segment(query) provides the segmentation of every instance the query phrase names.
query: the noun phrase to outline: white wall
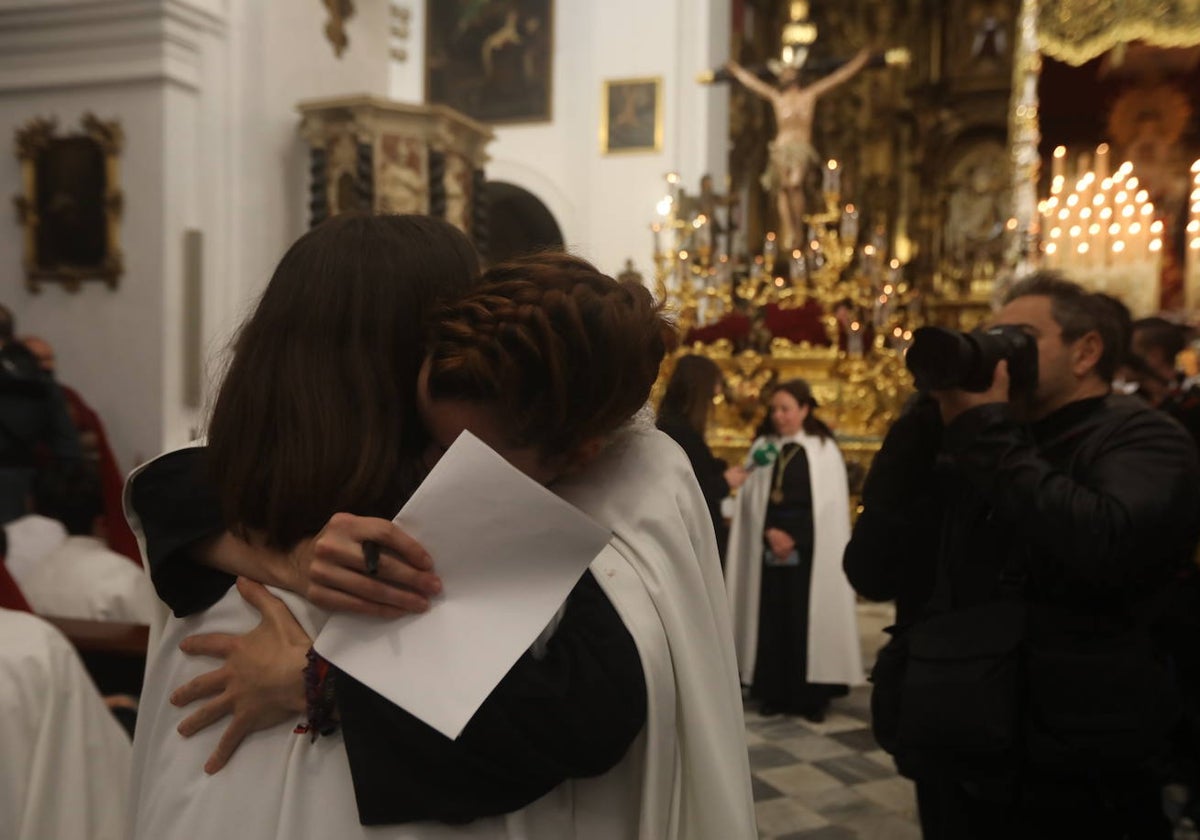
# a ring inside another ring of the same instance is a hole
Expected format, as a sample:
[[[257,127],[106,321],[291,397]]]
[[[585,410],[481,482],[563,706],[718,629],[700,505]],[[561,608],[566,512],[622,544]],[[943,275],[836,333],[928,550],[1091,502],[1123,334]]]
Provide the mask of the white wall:
[[[102,119],[118,119],[125,133],[125,148],[120,161],[125,202],[121,226],[126,271],[115,292],[100,283],[87,283],[76,295],[50,283],[36,296],[25,289],[22,268],[22,230],[9,213],[0,217],[0,300],[13,310],[19,332],[41,334],[56,346],[60,379],[78,388],[105,420],[120,464],[129,468],[135,453],[152,453],[163,436],[164,421],[160,398],[165,369],[162,355],[164,251],[164,160],[163,125],[166,78],[179,71],[179,54],[169,55],[163,48],[164,15],[140,2],[38,4],[6,2],[0,5],[0,134],[8,146],[0,157],[0,195],[6,201],[20,190],[18,161],[8,150],[15,131],[34,117],[57,117],[61,131],[78,131],[81,117],[89,111]]]
[[[556,217],[569,247],[612,273],[620,270],[628,256],[650,277],[650,229],[655,205],[665,192],[664,174],[672,170],[681,172],[686,189],[697,190],[700,176],[710,172],[721,185],[726,169],[728,94],[726,86],[706,87],[695,83],[696,73],[721,64],[728,56],[730,0],[609,0],[599,4],[578,0],[557,0],[555,5],[553,117],[550,123],[498,126],[487,169],[488,179],[516,184],[537,196]],[[603,81],[612,79],[662,76],[665,116],[662,152],[608,156],[601,153],[599,137]],[[389,90],[395,98],[423,90],[423,67],[412,61],[413,50],[407,63],[393,63]],[[422,23],[411,39],[423,39],[423,2],[412,0],[414,20]]]
[[[19,331],[42,334],[56,346],[60,379],[78,389],[103,417],[121,467],[130,468],[140,459],[183,442],[203,425],[204,410],[184,404],[184,323],[199,318],[203,356],[210,360],[209,394],[219,370],[216,360],[288,245],[307,228],[307,159],[298,131],[297,101],[358,92],[384,95],[388,90],[387,9],[384,2],[361,2],[346,27],[350,46],[339,60],[324,35],[326,12],[322,3],[291,0],[0,0],[0,136],[7,137],[34,116],[57,116],[63,129],[74,130],[85,112],[120,121],[127,141],[120,162],[125,205],[121,231],[126,270],[117,291],[90,282],[76,295],[50,284],[39,296],[26,292],[21,267],[21,229],[13,222],[0,222],[0,300],[15,311]],[[203,234],[203,298],[200,312],[183,311],[183,239],[188,228]],[[12,154],[0,154],[0,195],[6,199],[20,190],[18,163]]]

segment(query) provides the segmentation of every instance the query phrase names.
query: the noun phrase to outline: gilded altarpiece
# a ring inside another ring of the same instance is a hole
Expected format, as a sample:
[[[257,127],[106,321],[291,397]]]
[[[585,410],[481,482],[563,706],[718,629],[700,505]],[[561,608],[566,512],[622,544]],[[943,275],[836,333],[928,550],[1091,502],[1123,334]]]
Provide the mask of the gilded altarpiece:
[[[818,32],[800,81],[807,85],[866,46],[880,54],[900,48],[912,55],[910,65],[869,68],[817,102],[812,141],[822,163],[836,161],[840,187],[831,193],[818,170],[810,173],[810,194],[824,197],[809,218],[809,238],[821,257],[773,291],[753,292],[753,267],[748,281],[735,278],[729,306],[740,306],[759,327],[808,312],[819,321],[811,339],[774,335],[693,344],[681,352],[701,352],[715,360],[725,373],[726,392],[718,397],[709,443],[726,457],[740,457],[764,411],[764,396],[776,382],[799,376],[811,382],[823,417],[834,427],[853,474],[861,475],[912,389],[902,357],[913,328],[927,322],[970,330],[990,312],[997,278],[1004,273],[1011,212],[1008,132],[1018,0],[968,0],[951,4],[928,0],[847,0],[808,4],[806,11]],[[768,234],[778,228],[775,205],[759,179],[768,162],[767,143],[777,132],[770,106],[738,84],[731,88],[730,180],[726,190],[734,232],[728,237],[731,261],[754,264],[756,257],[763,274],[776,259]],[[797,5],[789,0],[748,0],[735,6],[730,56],[747,68],[765,68],[778,52],[782,33]],[[684,295],[685,318],[697,316],[701,303]]]

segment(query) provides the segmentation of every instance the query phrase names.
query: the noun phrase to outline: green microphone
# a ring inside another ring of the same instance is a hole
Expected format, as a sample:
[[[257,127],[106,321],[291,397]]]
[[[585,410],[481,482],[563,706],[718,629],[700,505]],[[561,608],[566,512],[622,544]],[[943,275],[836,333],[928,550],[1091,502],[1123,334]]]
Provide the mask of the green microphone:
[[[778,456],[778,450],[775,444],[770,441],[766,441],[764,445],[760,445],[751,451],[751,459],[756,467],[763,467],[772,464]]]

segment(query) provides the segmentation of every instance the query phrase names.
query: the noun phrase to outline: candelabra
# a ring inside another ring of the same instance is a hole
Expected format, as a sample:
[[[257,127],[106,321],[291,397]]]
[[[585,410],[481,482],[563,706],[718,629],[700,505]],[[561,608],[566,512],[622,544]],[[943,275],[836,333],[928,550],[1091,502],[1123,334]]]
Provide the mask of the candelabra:
[[[1066,148],[1061,146],[1054,150],[1050,196],[1039,203],[1044,240],[1042,244],[1043,262],[1046,267],[1060,269],[1094,289],[1118,296],[1137,317],[1158,311],[1164,223],[1157,215],[1148,193],[1133,173],[1133,164],[1125,161],[1111,176],[1108,171],[1109,147],[1103,144],[1096,149],[1093,169],[1088,167],[1086,158],[1081,158],[1078,177],[1068,190],[1065,172]]]
[[[831,160],[822,166],[822,207],[804,217],[802,245],[787,252],[774,233],[767,233],[757,256],[731,252],[737,218],[734,206],[718,196],[689,197],[675,172],[666,175],[667,192],[657,205],[658,217],[652,225],[656,292],[674,314],[685,341],[681,353],[699,353],[714,359],[724,372],[726,388],[717,399],[708,439],[716,452],[738,459],[752,440],[754,428],[765,413],[765,397],[775,382],[797,377],[808,380],[821,406],[822,416],[834,426],[847,459],[865,468],[911,388],[902,357],[921,318],[921,301],[898,260],[889,257],[884,228],[862,231],[860,208],[842,200],[840,164]],[[771,330],[782,322],[800,330],[780,335]],[[724,332],[730,325],[742,325],[743,332]],[[673,364],[664,367],[664,381]]]
[[[865,339],[869,332],[880,339],[878,349],[903,350],[919,317],[919,299],[904,276],[900,260],[888,258],[884,229],[878,228],[860,245],[860,211],[853,203],[842,204],[839,164],[831,159],[823,168],[822,210],[805,216],[805,244],[785,254],[774,232],[766,233],[760,254],[751,257],[729,253],[735,219],[732,208],[717,201],[696,201],[683,191],[677,173],[667,173],[667,192],[657,205],[658,218],[652,225],[656,293],[675,314],[682,333],[713,325],[737,310],[752,316],[772,305],[788,311],[814,302],[819,308],[830,346],[843,345],[851,357],[868,351]],[[712,212],[719,207],[729,214],[723,222]]]

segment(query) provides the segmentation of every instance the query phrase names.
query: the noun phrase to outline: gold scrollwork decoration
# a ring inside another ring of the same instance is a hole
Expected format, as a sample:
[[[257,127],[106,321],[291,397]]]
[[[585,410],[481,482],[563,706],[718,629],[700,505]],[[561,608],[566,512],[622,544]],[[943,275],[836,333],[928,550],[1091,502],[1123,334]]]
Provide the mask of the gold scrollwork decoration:
[[[1055,59],[1075,65],[1081,65],[1121,44],[1139,40],[1158,47],[1185,47],[1200,44],[1200,0],[1056,0],[1041,4],[1038,16],[1038,35],[1041,52]]]
[[[325,34],[333,49],[336,57],[340,59],[349,42],[345,29],[346,21],[354,15],[355,9],[353,0],[322,0],[329,16],[324,28]]]
[[[83,281],[100,280],[115,290],[125,269],[120,243],[120,223],[125,201],[120,187],[119,158],[125,140],[119,122],[101,120],[89,112],[82,117],[82,133],[59,136],[55,118],[33,118],[15,132],[15,152],[20,164],[22,191],[13,198],[18,220],[24,230],[23,265],[28,289],[37,294],[43,282],[60,282],[69,293],[81,290]]]
[[[708,442],[716,455],[736,463],[744,458],[766,413],[767,397],[778,383],[797,378],[808,381],[820,406],[820,416],[833,427],[848,461],[852,452],[865,469],[887,429],[899,415],[913,387],[900,353],[881,349],[868,357],[849,356],[835,348],[807,346],[776,338],[769,354],[747,349],[737,353],[725,338],[709,344],[696,343],[682,347],[666,359],[650,401],[656,406],[678,359],[687,354],[703,355],[713,360],[723,373],[723,391],[715,397],[707,433]]]

